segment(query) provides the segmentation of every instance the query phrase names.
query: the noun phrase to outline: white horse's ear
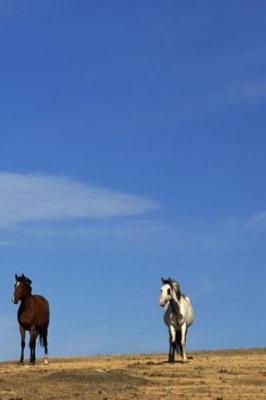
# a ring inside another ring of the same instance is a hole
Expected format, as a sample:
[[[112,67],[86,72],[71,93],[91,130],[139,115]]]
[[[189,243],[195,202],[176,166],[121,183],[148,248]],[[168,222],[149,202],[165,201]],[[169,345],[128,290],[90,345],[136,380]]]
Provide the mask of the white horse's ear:
[[[164,285],[165,281],[165,280],[162,276],[161,278],[161,281]]]

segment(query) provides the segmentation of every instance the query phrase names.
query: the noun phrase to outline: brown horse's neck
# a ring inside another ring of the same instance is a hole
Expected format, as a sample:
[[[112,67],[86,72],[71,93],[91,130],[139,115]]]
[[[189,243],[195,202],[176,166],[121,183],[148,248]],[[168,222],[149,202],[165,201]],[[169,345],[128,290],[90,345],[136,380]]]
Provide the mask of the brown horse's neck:
[[[30,304],[30,302],[33,297],[33,295],[29,293],[29,294],[21,299],[21,305],[24,309],[26,307]]]

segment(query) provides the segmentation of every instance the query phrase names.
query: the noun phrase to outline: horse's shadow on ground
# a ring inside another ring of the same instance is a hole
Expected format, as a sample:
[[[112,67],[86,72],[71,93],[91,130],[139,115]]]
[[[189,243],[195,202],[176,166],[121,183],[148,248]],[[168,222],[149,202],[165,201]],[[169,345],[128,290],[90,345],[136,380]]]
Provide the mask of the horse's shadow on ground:
[[[188,363],[189,361],[194,359],[194,357],[190,356],[188,357],[188,362],[184,362],[183,360],[177,360],[170,362],[167,360],[156,362],[151,361],[147,361],[144,365],[157,366],[168,364],[184,364]]]

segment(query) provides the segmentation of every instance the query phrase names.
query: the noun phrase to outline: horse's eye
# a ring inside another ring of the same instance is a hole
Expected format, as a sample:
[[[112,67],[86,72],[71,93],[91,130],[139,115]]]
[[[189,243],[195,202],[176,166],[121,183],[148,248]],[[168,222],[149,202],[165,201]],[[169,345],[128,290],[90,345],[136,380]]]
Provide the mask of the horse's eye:
[[[170,289],[168,289],[167,292],[168,295],[170,295]]]

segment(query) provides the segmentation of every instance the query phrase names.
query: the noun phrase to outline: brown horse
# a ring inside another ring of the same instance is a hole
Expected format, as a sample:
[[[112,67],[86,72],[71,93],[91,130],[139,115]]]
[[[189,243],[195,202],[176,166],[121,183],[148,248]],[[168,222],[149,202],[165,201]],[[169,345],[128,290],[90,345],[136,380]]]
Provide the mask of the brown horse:
[[[48,364],[48,344],[47,340],[49,320],[49,303],[43,296],[37,295],[32,295],[31,280],[22,274],[20,277],[16,273],[15,277],[16,281],[15,288],[12,300],[14,304],[18,304],[19,300],[21,302],[19,307],[17,316],[19,324],[21,339],[21,352],[20,363],[23,364],[24,362],[25,334],[28,330],[30,334],[30,340],[29,344],[30,350],[30,364],[35,364],[36,356],[35,354],[36,342],[37,337],[39,336],[40,343],[44,348],[45,352],[45,356],[44,360],[45,364]]]

